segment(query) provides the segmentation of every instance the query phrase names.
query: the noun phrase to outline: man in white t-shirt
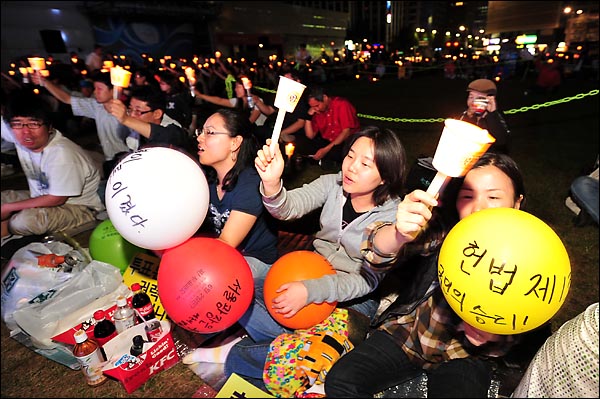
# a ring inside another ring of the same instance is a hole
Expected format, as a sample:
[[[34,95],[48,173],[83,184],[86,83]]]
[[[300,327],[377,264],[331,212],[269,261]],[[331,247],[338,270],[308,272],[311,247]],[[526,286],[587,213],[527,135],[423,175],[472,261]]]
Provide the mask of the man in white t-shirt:
[[[39,235],[57,231],[72,229],[96,220],[96,213],[105,209],[97,192],[100,180],[100,172],[87,152],[52,127],[50,110],[43,98],[30,92],[19,92],[11,94],[6,112],[6,118],[11,129],[2,129],[2,138],[15,144],[20,163],[28,182],[29,190],[6,190],[1,192],[2,239],[9,235]]]

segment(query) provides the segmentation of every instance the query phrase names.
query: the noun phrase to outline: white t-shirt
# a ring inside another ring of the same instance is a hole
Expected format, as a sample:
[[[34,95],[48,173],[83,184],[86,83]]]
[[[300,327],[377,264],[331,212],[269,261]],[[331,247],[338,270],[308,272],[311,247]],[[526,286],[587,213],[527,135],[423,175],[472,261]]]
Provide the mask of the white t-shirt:
[[[125,142],[125,138],[130,134],[128,128],[121,124],[114,116],[107,112],[103,105],[97,102],[94,98],[90,98],[71,96],[71,103],[72,111],[75,116],[84,116],[95,120],[98,137],[106,160],[112,160],[117,153],[124,152],[128,152],[129,150]]]
[[[68,196],[67,204],[83,205],[94,210],[103,211],[104,207],[97,192],[100,180],[100,172],[89,155],[78,145],[64,136],[57,130],[52,131],[50,140],[42,152],[37,153],[29,150],[19,144],[12,131],[2,129],[2,138],[15,144],[20,163],[27,180],[31,197],[35,198],[44,195]]]

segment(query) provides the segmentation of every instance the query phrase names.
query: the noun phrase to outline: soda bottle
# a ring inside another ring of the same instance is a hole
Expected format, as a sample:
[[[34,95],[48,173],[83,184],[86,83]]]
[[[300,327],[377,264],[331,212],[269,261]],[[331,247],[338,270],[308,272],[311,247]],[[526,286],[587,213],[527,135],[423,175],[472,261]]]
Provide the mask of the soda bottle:
[[[126,297],[119,295],[116,300],[117,308],[113,316],[117,332],[121,333],[127,329],[136,325],[136,319],[134,310],[130,307]]]
[[[95,327],[94,325],[93,335],[96,341],[100,346],[102,355],[105,360],[107,359],[103,348],[102,348],[105,343],[117,335],[117,331],[115,325],[111,320],[106,318],[106,314],[104,310],[97,310],[93,315],[96,322]]]
[[[94,340],[89,338],[87,334],[84,330],[78,330],[74,335],[74,337],[76,344],[73,349],[73,354],[80,364],[88,385],[95,387],[100,385],[107,381],[107,377],[102,373],[102,366],[103,360],[98,343]]]
[[[130,349],[130,353],[132,356],[136,356],[136,357],[143,353],[143,346],[145,342],[145,341],[142,335],[137,335],[133,337],[132,341],[132,345]]]
[[[141,317],[145,320],[150,320],[156,317],[154,312],[153,305],[149,296],[141,289],[141,285],[138,283],[134,283],[131,285],[131,289],[134,294],[132,298],[132,306],[136,311],[138,318]],[[139,322],[144,322],[140,318]]]

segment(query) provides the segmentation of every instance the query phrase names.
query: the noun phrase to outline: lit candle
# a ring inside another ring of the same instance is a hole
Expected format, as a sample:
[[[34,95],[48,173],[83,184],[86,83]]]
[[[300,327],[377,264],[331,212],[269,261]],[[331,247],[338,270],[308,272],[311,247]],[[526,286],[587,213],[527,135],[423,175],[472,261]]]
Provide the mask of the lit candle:
[[[252,84],[248,77],[242,77],[241,79],[244,87],[247,91],[251,89],[252,88]]]
[[[114,67],[114,62],[110,60],[107,60],[103,62],[103,69],[110,69]]]
[[[46,63],[44,58],[38,57],[31,57],[27,59],[31,67],[36,71],[41,70],[46,68]]]
[[[130,82],[131,72],[130,72],[118,66],[111,68],[110,72],[111,76],[111,83],[113,86],[113,98],[117,100],[119,93],[119,88],[128,87]]]
[[[190,86],[190,91],[192,96],[194,97],[195,95],[194,87],[196,82],[195,74],[195,70],[191,67],[186,67],[184,70],[185,74],[188,79]]]
[[[285,147],[285,152],[287,157],[290,158],[293,154],[295,148],[294,144],[290,142],[291,143],[286,144]]]

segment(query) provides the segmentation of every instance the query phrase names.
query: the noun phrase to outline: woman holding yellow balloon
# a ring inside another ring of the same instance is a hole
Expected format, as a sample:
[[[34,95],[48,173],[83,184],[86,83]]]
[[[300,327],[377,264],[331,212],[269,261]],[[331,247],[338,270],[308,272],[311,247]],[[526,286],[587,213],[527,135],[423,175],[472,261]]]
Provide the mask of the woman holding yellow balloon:
[[[441,198],[441,207],[435,208],[427,228],[418,239],[405,247],[403,262],[397,266],[402,286],[396,286],[399,296],[372,325],[377,326],[366,340],[336,362],[327,376],[325,387],[326,397],[368,397],[427,372],[427,397],[486,397],[491,378],[491,366],[486,359],[504,355],[518,339],[519,335],[500,335],[484,331],[467,324],[452,309],[438,280],[438,259],[442,242],[455,223],[471,214],[487,208],[507,208],[520,209],[525,201],[525,192],[522,176],[515,162],[505,154],[485,153],[461,181],[452,182],[461,184],[457,193],[451,184]],[[397,212],[409,215],[414,205],[413,193],[406,196]],[[407,216],[398,220],[411,218]]]

